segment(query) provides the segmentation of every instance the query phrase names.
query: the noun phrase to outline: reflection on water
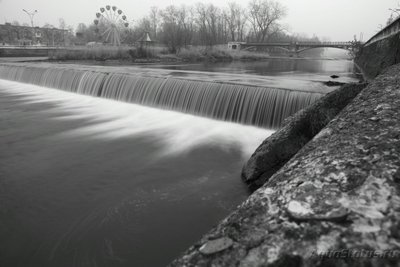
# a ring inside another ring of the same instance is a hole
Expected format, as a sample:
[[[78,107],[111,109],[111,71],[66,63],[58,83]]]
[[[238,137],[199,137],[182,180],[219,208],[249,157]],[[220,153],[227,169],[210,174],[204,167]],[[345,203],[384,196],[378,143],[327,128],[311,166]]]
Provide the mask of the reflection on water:
[[[251,62],[211,63],[182,65],[158,65],[156,67],[181,70],[192,70],[237,73],[263,75],[282,75],[282,73],[290,72],[297,73],[325,73],[327,74],[340,72],[341,73],[352,73],[354,67],[352,62],[347,60],[337,60],[293,59],[270,59],[265,61]]]
[[[267,130],[227,123],[102,99],[12,82],[0,81],[0,112],[1,116],[0,149],[0,266],[164,266],[225,216],[249,194],[239,177],[243,162],[262,140],[271,133]]]
[[[353,62],[349,60],[337,60],[315,59],[302,59],[280,58],[278,59],[269,59],[264,61],[250,62],[209,63],[187,64],[157,65],[151,65],[151,67],[158,68],[176,70],[184,70],[220,72],[226,73],[247,74],[266,76],[281,76],[286,79],[304,79],[316,81],[327,81],[331,79],[330,76],[334,74],[340,76],[338,81],[347,82],[357,82],[359,78],[358,72]],[[149,67],[149,65],[143,65],[143,67]]]
[[[262,76],[266,78],[276,79],[280,79],[283,85],[291,81],[295,82],[299,80],[304,81],[324,82],[331,80],[331,75],[337,75],[340,77],[336,81],[347,83],[352,82],[357,82],[363,77],[352,60],[343,59],[318,59],[296,58],[272,58],[267,60],[242,62],[238,61],[233,62],[201,63],[184,63],[162,64],[136,64],[133,66],[145,69],[155,69],[176,70],[170,74],[172,75],[190,78],[191,74],[187,71],[199,71],[232,74],[249,74],[255,76]],[[104,66],[113,67],[120,67],[120,64],[112,61],[99,63],[90,61],[84,63],[88,65],[96,65],[100,64]],[[268,84],[265,86],[272,86]],[[84,62],[78,62],[81,64]],[[283,88],[287,88],[285,85]]]

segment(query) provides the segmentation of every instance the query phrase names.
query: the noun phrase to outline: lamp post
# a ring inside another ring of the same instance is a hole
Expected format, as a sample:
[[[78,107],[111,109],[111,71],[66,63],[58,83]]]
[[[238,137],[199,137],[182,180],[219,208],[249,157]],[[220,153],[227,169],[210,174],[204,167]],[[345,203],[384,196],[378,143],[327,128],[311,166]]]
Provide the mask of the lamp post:
[[[390,8],[389,9],[389,10],[395,13],[397,13],[397,15],[400,15],[400,12],[399,14],[400,10],[399,8],[394,9]]]
[[[36,37],[35,39],[34,21],[34,15],[39,11],[35,10],[32,12],[28,12],[27,10],[23,9],[21,10],[23,11],[29,16],[31,24],[32,30],[32,40],[34,44],[35,42]]]

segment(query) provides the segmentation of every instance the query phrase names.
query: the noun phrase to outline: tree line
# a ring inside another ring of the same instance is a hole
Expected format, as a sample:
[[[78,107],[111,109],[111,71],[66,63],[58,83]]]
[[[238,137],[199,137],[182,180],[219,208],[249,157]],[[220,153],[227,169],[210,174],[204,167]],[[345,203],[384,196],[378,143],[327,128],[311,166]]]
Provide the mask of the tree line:
[[[218,44],[225,44],[231,41],[263,42],[284,41],[295,41],[301,39],[305,39],[310,40],[310,38],[302,37],[298,35],[291,35],[287,33],[287,27],[282,23],[282,19],[287,15],[287,8],[275,0],[250,0],[247,5],[242,5],[236,2],[230,2],[224,7],[219,7],[211,3],[205,4],[200,2],[194,5],[180,5],[182,6],[171,5],[161,9],[157,7],[152,7],[147,15],[138,20],[135,20],[132,26],[122,32],[122,39],[124,44],[131,44],[138,40],[147,31],[152,39],[157,42],[165,45],[169,48],[170,52],[175,52],[179,50],[183,47],[194,45],[199,45],[211,47]],[[76,38],[82,42],[98,41],[101,37],[96,32],[97,26],[93,24],[89,25],[81,23],[76,29]],[[315,36],[311,40],[318,40]]]
[[[172,5],[162,9],[155,7],[152,8],[147,16],[138,21],[135,26],[135,30],[141,32],[149,32],[151,36],[167,45],[172,52],[189,45],[197,45],[212,46],[218,44],[224,44],[230,41],[249,41],[264,42],[269,40],[273,37],[277,38],[284,33],[284,28],[280,22],[286,15],[286,7],[273,0],[251,0],[245,7],[235,2],[230,2],[224,7],[219,7],[211,3],[208,4],[200,3],[190,6],[176,6]]]
[[[287,8],[275,0],[250,0],[247,4],[243,5],[233,1],[222,7],[217,6],[211,3],[206,4],[201,2],[193,5],[171,5],[164,8],[152,7],[146,16],[133,21],[128,28],[121,29],[122,44],[133,45],[146,31],[155,42],[167,46],[170,52],[176,52],[184,47],[200,45],[210,47],[220,44],[225,44],[230,41],[247,42],[271,42],[318,41],[316,35],[310,38],[297,34],[289,34],[287,26],[282,23],[282,19],[287,16]],[[68,30],[67,36],[62,36],[66,44],[84,45],[90,42],[103,42],[104,39],[101,34],[107,25],[100,25],[80,23],[75,29],[67,25],[64,20],[59,19],[59,28]],[[46,24],[44,28],[54,29],[54,25]],[[49,40],[54,37],[49,35]]]

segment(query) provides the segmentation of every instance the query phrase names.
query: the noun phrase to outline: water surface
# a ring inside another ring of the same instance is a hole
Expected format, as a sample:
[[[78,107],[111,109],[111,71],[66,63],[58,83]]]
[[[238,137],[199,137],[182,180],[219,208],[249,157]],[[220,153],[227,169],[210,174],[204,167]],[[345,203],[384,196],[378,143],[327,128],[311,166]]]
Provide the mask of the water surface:
[[[270,132],[267,130],[210,120],[182,114],[44,88],[0,80],[0,139],[0,266],[164,266],[231,211],[238,204],[245,199],[248,193],[240,178],[240,170],[247,157]]]
[[[264,129],[208,119],[179,113],[24,84],[0,80],[0,266],[165,266],[222,219],[249,195],[247,189],[240,179],[241,168],[252,152],[272,131]],[[327,92],[321,81],[331,80],[330,75],[337,74],[343,82],[358,80],[353,73],[354,65],[349,61],[334,60],[328,61],[289,59],[244,63],[152,65],[129,67],[115,66],[129,73],[140,71],[147,75],[166,75],[204,79],[232,80],[260,84],[264,86],[300,87],[304,90]]]
[[[201,62],[197,63],[149,64],[138,64],[121,66],[121,63],[113,61],[100,62],[86,61],[81,64],[103,66],[113,69],[119,69],[123,68],[125,72],[151,74],[160,73],[177,77],[207,81],[215,80],[222,82],[232,82],[236,84],[243,84],[305,91],[326,93],[337,88],[325,86],[323,82],[334,81],[345,83],[357,82],[362,79],[362,75],[353,61],[345,59],[321,59],[299,58],[272,58],[265,60],[259,61],[239,62],[228,62],[208,63]],[[331,78],[332,75],[340,76],[337,78]],[[68,61],[63,64],[71,64]]]

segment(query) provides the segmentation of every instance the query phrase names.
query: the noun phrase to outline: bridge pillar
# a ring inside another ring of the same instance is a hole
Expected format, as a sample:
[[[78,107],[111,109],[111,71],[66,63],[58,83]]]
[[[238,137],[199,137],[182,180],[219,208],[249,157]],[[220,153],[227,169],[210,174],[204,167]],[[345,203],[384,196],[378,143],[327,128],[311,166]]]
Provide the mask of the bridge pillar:
[[[289,56],[292,57],[299,57],[299,52],[298,54],[299,48],[299,47],[297,43],[297,42],[295,43],[291,43],[290,47],[289,48]]]

